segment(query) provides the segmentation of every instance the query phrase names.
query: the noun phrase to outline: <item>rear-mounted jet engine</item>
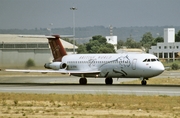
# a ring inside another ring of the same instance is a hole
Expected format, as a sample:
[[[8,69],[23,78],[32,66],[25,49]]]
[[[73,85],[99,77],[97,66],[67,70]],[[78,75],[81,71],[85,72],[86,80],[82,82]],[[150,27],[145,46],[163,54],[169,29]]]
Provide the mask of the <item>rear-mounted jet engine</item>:
[[[45,63],[44,67],[48,69],[58,70],[60,69],[64,69],[68,66],[67,65],[66,63],[58,62],[53,62],[51,63]]]

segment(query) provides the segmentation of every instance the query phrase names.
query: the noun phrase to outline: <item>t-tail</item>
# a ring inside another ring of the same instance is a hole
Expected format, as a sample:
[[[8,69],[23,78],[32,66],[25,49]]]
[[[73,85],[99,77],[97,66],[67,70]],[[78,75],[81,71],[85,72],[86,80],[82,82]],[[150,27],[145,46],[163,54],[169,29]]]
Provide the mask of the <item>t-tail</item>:
[[[48,41],[51,48],[52,53],[54,58],[53,62],[58,62],[62,61],[62,57],[66,55],[67,55],[67,54],[60,40],[60,36],[58,35],[51,35],[55,37],[49,38],[48,37]]]

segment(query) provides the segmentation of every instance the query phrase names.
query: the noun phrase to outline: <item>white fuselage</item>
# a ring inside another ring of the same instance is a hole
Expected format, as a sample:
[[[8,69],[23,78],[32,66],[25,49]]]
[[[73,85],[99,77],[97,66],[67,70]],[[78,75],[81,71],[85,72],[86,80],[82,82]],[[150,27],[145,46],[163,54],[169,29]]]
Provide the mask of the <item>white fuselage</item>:
[[[159,61],[157,57],[151,54],[137,54],[123,53],[121,54],[83,54],[67,55],[62,58],[62,62],[67,64],[68,65],[66,69],[68,70],[81,71],[100,71],[100,74],[85,74],[82,76],[86,77],[107,77],[126,78],[148,78],[156,76],[160,74],[164,71],[164,67],[162,63]],[[77,76],[81,76],[83,75],[81,74],[71,74]]]

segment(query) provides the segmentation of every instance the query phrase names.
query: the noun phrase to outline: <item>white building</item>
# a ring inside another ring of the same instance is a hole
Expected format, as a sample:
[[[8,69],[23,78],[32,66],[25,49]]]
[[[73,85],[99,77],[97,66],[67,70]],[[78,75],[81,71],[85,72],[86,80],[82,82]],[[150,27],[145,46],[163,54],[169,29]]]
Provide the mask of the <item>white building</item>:
[[[157,46],[151,46],[151,50],[150,48],[149,53],[156,55],[157,57],[161,59],[165,59],[169,60],[172,59],[173,61],[178,58],[179,58],[180,54],[179,56],[180,48],[180,42],[175,42],[175,29],[173,28],[168,28],[164,29],[164,42],[162,43],[157,43]]]
[[[165,28],[164,31],[164,43],[174,43],[175,41],[175,29],[173,28]]]
[[[117,49],[117,36],[107,36],[105,37],[107,41],[107,43],[113,44],[111,45],[114,45],[115,52]]]

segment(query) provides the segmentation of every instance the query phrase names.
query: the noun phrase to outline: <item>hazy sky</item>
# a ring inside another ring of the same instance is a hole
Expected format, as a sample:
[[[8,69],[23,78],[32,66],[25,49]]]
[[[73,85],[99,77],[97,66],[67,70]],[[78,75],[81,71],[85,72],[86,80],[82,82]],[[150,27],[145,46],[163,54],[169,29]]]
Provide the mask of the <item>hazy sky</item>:
[[[180,26],[180,0],[0,0],[0,29],[9,29],[14,28],[21,29],[48,28],[50,23],[53,23],[52,29],[53,28],[73,27],[73,12],[69,7],[75,6],[78,10],[75,11],[75,21],[76,27],[95,26],[99,26],[101,25],[107,27],[111,25],[115,27],[119,27],[142,26],[163,26],[167,25]]]

